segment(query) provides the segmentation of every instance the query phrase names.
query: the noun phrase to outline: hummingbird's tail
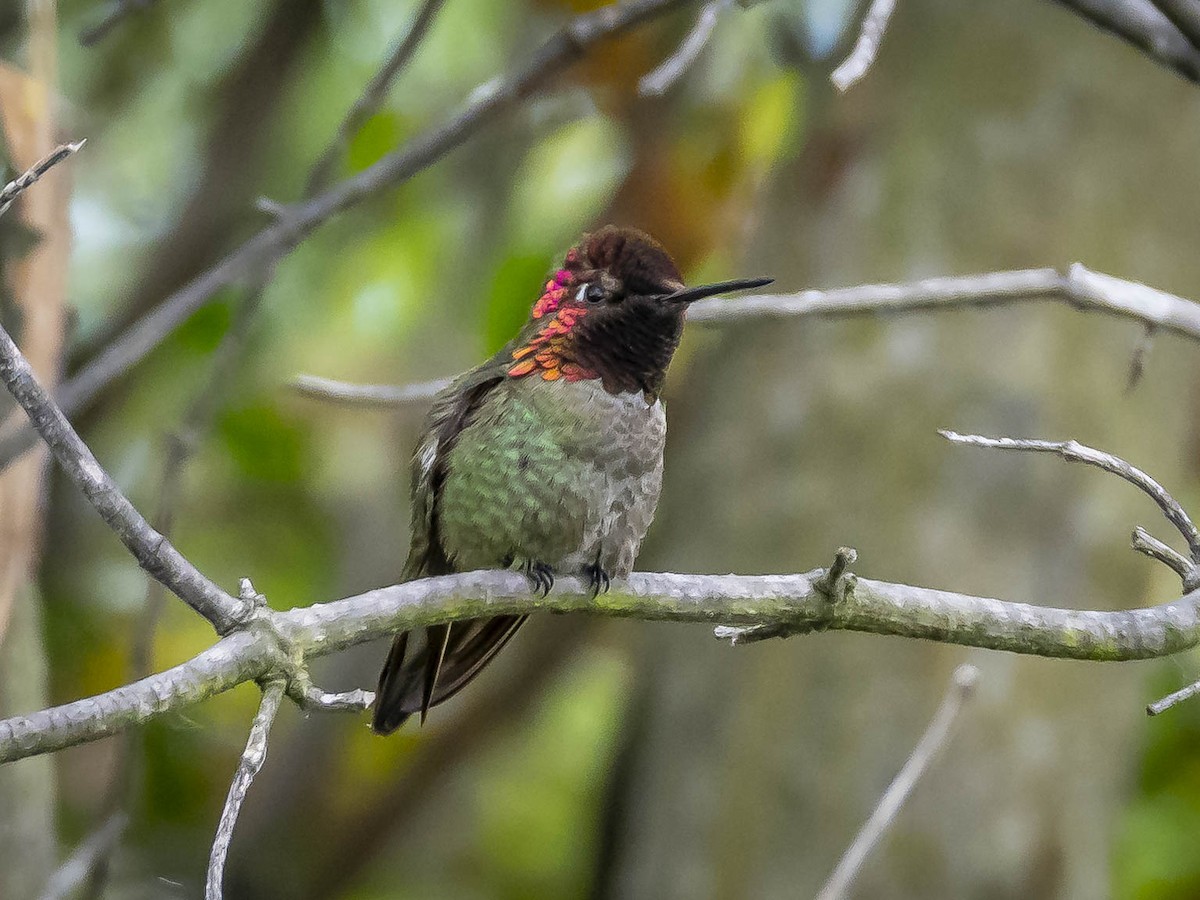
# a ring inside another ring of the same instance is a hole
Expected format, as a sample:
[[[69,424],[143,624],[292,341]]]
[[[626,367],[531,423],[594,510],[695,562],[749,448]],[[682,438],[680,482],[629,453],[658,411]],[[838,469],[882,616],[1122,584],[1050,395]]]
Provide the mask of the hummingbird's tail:
[[[379,734],[388,734],[400,727],[412,714],[419,713],[423,723],[429,709],[454,695],[475,677],[507,642],[528,617],[523,615],[505,615],[484,619],[475,619],[400,633],[395,638],[380,675],[375,701],[372,729]]]

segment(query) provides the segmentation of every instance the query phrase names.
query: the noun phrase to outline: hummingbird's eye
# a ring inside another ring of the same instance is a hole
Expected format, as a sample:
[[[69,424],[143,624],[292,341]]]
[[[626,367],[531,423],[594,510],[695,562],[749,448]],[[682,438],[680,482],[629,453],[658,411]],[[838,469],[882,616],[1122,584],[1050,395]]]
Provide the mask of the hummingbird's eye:
[[[582,285],[577,293],[576,298],[577,302],[584,302],[597,303],[604,299],[605,295],[605,289],[598,283],[594,282]]]

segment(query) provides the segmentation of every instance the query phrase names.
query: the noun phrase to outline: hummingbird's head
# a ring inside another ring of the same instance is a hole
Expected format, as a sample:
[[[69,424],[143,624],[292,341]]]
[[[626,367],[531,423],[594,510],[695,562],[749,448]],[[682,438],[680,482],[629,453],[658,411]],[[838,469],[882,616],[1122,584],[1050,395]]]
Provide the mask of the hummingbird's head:
[[[610,393],[642,391],[650,397],[657,396],[680,337],[688,304],[707,296],[766,285],[771,279],[748,279],[686,288],[676,265],[663,246],[647,234],[633,229],[610,226],[585,236],[565,256],[561,265],[546,283],[513,354],[514,364],[507,372],[510,377],[538,376],[551,381],[562,378],[568,381],[599,379]]]

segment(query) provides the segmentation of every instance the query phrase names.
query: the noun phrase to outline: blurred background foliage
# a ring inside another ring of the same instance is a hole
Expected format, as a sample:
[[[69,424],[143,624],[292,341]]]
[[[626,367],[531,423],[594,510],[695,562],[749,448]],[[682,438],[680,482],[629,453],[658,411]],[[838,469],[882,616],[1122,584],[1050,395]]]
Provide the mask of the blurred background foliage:
[[[276,608],[314,603],[395,581],[407,544],[407,461],[421,413],[350,410],[299,398],[287,385],[299,371],[358,381],[403,383],[455,374],[501,345],[525,317],[544,272],[581,231],[613,220],[655,233],[693,280],[769,272],[783,290],[1072,262],[1200,297],[1196,234],[1200,93],[1053,4],[904,0],[868,80],[836,98],[827,79],[862,10],[847,0],[769,0],[725,13],[696,65],[662,98],[637,98],[636,81],[676,47],[692,20],[676,14],[601,47],[540,95],[397,190],[387,190],[320,229],[275,268],[210,432],[184,473],[175,543],[222,585],[248,574]],[[860,897],[1200,897],[1200,703],[1147,722],[1141,705],[1197,675],[1197,656],[1119,667],[1024,659],[860,635],[830,634],[730,650],[698,628],[548,617],[535,622],[473,690],[388,741],[371,736],[362,718],[284,713],[233,843],[230,896],[318,898],[794,897],[813,894],[912,747],[956,663],[968,658],[983,670],[980,694],[943,758],[862,874]],[[1199,510],[1196,345],[1159,336],[1140,386],[1124,388],[1134,326],[1042,306],[997,311],[690,329],[673,367],[667,397],[672,419],[663,502],[639,567],[680,571],[801,571],[826,563],[840,543],[858,547],[863,575],[1047,604],[1116,609],[1173,597],[1172,577],[1123,549],[1130,527],[1155,515],[1127,486],[1053,461],[990,457],[942,445],[936,427],[1082,440],[1131,458]],[[76,38],[105,8],[94,0],[60,0],[60,130],[90,143],[72,164],[69,369],[264,223],[256,198],[293,201],[345,112],[415,11],[408,0],[164,0],[130,17],[94,49]],[[248,687],[147,726],[133,821],[108,875],[105,897],[199,897],[209,841],[258,696]],[[124,682],[146,592],[143,575],[72,488],[52,479],[39,575],[52,698],[61,702]],[[519,62],[569,14],[600,4],[591,0],[450,0],[389,99],[352,139],[339,174],[355,173],[436,123],[479,84]],[[227,288],[78,420],[87,440],[141,509],[157,507],[163,454],[252,285]],[[112,739],[58,755],[57,835],[63,855],[102,819],[122,742]],[[167,602],[153,648],[157,669],[208,646],[211,629],[180,603]],[[329,688],[372,684],[383,646],[326,659],[315,675]],[[0,52],[24,64],[24,18],[2,13]],[[34,865],[0,841],[0,866]]]

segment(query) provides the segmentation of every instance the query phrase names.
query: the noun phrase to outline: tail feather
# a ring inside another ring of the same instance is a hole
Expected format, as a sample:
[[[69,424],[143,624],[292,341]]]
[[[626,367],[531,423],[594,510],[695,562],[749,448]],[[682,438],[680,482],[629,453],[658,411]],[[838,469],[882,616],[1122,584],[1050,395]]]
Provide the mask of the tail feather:
[[[396,636],[381,673],[376,697],[372,728],[378,733],[388,734],[400,727],[411,715],[419,713],[423,723],[429,709],[450,698],[476,677],[526,620],[527,616],[505,615],[419,629],[423,640],[412,640],[413,632],[405,632]]]

